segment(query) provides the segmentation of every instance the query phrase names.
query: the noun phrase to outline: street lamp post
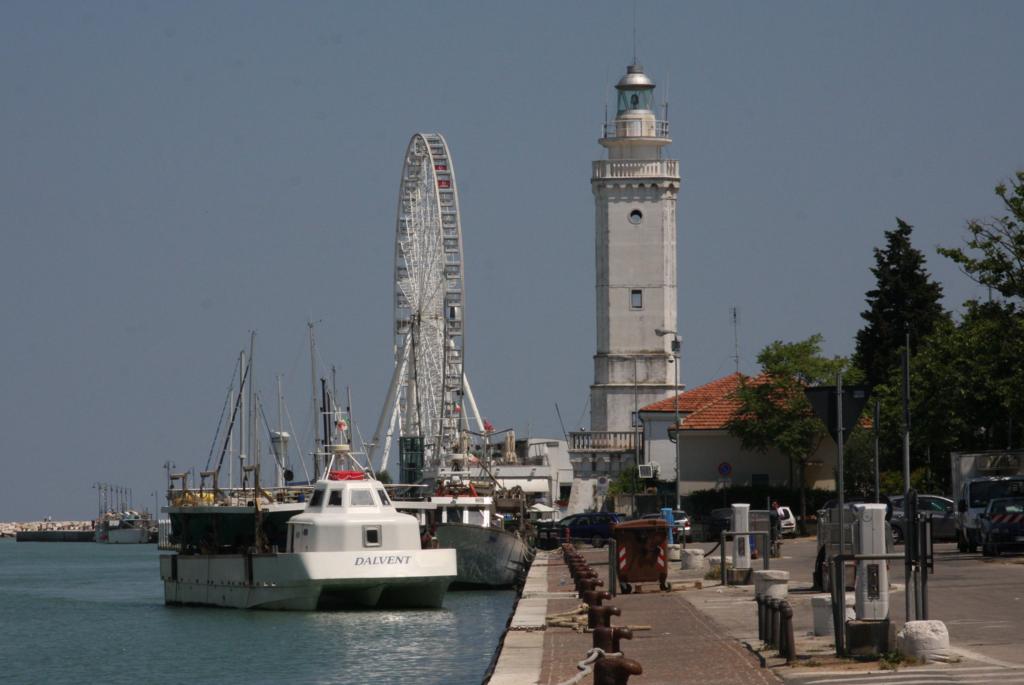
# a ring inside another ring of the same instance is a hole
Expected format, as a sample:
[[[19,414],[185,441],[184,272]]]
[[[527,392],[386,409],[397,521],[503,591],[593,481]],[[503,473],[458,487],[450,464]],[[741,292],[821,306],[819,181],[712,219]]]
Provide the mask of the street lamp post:
[[[681,482],[681,464],[680,431],[679,390],[679,372],[681,341],[676,331],[658,328],[654,332],[661,337],[668,335],[672,336],[671,348],[674,366],[674,406],[675,420],[674,424],[675,432],[676,490],[676,509],[682,509]]]

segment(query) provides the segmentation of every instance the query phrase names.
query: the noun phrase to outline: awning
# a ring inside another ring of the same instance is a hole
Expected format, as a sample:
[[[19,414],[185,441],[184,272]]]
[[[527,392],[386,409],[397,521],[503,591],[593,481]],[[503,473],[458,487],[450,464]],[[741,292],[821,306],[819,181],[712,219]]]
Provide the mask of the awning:
[[[500,486],[507,489],[511,489],[517,486],[521,488],[524,493],[540,493],[549,494],[550,490],[549,481],[543,478],[534,478],[530,479],[522,478],[498,478],[497,481]]]
[[[544,504],[538,502],[530,507],[529,511],[533,512],[542,513],[551,513],[557,511],[554,508]]]

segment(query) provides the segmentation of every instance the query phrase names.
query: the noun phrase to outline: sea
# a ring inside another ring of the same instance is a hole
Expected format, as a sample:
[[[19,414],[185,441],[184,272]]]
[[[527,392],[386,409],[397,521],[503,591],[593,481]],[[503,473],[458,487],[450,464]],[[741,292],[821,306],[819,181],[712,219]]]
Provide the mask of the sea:
[[[479,685],[487,673],[516,600],[514,591],[451,591],[440,610],[288,612],[164,606],[156,545],[107,545],[92,543],[27,543],[1,539],[0,544],[0,683],[190,684],[271,683],[361,683],[406,685]]]

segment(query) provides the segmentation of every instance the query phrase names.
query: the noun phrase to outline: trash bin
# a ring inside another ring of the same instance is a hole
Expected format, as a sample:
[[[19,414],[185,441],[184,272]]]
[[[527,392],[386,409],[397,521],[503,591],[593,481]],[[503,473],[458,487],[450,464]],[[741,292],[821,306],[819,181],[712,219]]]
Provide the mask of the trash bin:
[[[669,531],[667,522],[662,519],[642,519],[616,524],[612,531],[617,547],[617,574],[620,590],[624,595],[632,592],[632,584],[657,581],[661,590],[668,591],[672,587],[667,581],[668,566],[667,561],[667,542]]]

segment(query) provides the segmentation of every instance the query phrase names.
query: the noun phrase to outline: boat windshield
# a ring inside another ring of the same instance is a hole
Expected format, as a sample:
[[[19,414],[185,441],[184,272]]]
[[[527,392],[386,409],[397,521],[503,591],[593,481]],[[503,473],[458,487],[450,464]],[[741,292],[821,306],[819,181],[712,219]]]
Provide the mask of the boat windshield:
[[[330,494],[329,501],[329,505],[334,506],[342,506],[342,490],[332,490]]]
[[[309,507],[319,507],[323,502],[324,494],[324,490],[320,489],[316,489],[313,493],[311,501]]]
[[[350,489],[350,506],[374,506],[375,504],[372,497],[371,491],[368,489],[358,489]]]
[[[390,506],[391,502],[385,490],[382,488],[377,490],[378,496],[382,506]]]

